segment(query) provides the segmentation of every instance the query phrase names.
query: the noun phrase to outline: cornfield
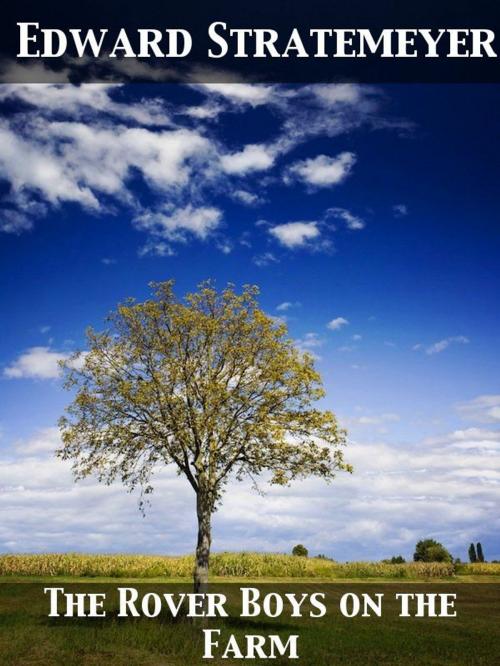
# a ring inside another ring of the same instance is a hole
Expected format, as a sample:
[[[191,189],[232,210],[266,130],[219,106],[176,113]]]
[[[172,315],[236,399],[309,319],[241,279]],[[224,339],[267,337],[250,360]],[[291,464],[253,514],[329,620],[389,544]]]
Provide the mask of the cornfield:
[[[457,573],[461,575],[487,575],[496,576],[500,575],[500,562],[482,563],[477,563],[465,564],[458,564],[456,567]]]
[[[261,578],[314,578],[330,580],[356,578],[390,578],[413,579],[450,577],[456,573],[452,563],[417,563],[394,564],[375,562],[355,562],[339,563],[321,558],[307,558],[281,554],[243,553],[216,553],[211,556],[210,565],[211,575],[217,577]],[[0,555],[0,576],[51,576],[131,578],[191,578],[195,559],[191,556],[107,555],[96,555],[73,553],[59,554]],[[459,573],[480,575],[487,574],[500,574],[500,564],[477,564],[471,565],[461,565]]]

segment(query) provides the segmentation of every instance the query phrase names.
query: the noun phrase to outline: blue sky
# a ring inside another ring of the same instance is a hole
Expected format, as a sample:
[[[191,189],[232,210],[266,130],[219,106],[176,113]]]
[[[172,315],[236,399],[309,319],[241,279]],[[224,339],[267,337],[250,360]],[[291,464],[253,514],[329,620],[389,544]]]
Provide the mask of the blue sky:
[[[184,552],[192,548],[194,523],[191,490],[168,471],[160,473],[152,508],[144,520],[137,513],[136,500],[119,487],[101,488],[92,481],[74,487],[66,465],[51,456],[57,441],[56,422],[68,400],[57,375],[56,360],[84,345],[84,328],[90,324],[100,329],[106,313],[127,296],[146,297],[149,281],[174,278],[181,294],[205,278],[260,285],[262,307],[285,320],[298,345],[315,354],[327,388],[326,401],[349,430],[351,442],[346,458],[355,464],[355,474],[326,486],[316,479],[257,498],[245,484],[231,487],[215,520],[214,547],[288,551],[298,541],[340,559],[375,559],[401,552],[409,556],[416,539],[433,535],[464,559],[469,541],[482,540],[487,558],[499,557],[500,415],[498,301],[498,110],[500,87],[483,85],[299,86],[223,84],[206,86],[3,86],[0,92],[0,191],[3,200],[0,224],[2,339],[0,350],[0,500],[7,519],[0,529],[0,551],[74,550]]]

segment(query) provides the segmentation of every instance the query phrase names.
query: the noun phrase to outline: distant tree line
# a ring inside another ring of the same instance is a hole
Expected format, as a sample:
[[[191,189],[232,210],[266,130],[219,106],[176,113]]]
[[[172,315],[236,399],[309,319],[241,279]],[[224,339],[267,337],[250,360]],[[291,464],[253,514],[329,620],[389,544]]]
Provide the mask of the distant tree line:
[[[417,542],[413,556],[413,561],[418,562],[449,562],[460,563],[460,558],[454,558],[444,545],[433,539],[427,538]],[[468,550],[469,559],[471,563],[481,563],[485,561],[482,545],[479,541],[477,544],[471,543]],[[292,548],[292,554],[296,556],[308,557],[308,549],[302,544],[298,544]],[[406,561],[402,555],[397,555],[390,558],[382,560],[383,563],[392,564],[404,564]],[[321,553],[317,558],[324,559],[332,559]]]

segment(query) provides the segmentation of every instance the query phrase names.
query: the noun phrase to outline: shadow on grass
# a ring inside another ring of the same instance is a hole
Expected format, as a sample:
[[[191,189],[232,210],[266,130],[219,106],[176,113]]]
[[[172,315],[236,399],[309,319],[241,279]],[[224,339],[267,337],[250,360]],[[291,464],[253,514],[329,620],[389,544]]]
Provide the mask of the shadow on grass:
[[[297,626],[290,623],[278,622],[271,620],[254,620],[246,618],[237,617],[221,618],[221,624],[227,628],[240,629],[245,631],[245,633],[252,633],[252,631],[267,631],[271,630],[282,631],[290,631],[297,630]]]
[[[42,618],[42,624],[51,627],[73,627],[77,626],[89,629],[104,627],[111,623],[126,626],[146,622],[152,625],[163,626],[175,626],[182,625],[189,626],[195,624],[192,619],[183,614],[176,617],[166,614],[150,618],[144,616],[138,617],[120,617],[118,610],[107,610],[105,617],[92,618],[90,617],[59,617],[55,618],[45,617]]]
[[[86,629],[104,628],[111,623],[125,627],[146,622],[151,626],[166,627],[164,626],[210,627],[215,623],[219,626],[231,630],[243,631],[247,633],[254,633],[273,630],[279,632],[288,632],[298,629],[294,624],[267,620],[255,620],[237,617],[219,618],[210,618],[205,623],[204,618],[190,618],[184,613],[174,617],[168,614],[161,614],[153,618],[143,617],[120,617],[117,610],[106,611],[106,616],[97,618],[83,617],[64,617],[52,618],[44,616],[39,618],[39,625],[50,627],[80,627]],[[12,614],[11,623],[19,621],[19,614]],[[9,615],[1,617],[3,623],[9,626]]]

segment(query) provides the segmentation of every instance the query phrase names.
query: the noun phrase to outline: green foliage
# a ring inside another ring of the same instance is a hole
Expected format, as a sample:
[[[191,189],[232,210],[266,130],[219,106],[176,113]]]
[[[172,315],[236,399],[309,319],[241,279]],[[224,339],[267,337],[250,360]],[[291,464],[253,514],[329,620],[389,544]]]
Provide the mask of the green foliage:
[[[424,539],[426,540],[421,540],[416,544],[415,551],[413,558],[415,562],[452,562],[452,556],[446,548],[440,543],[432,539]]]
[[[478,561],[478,557],[477,556],[475,547],[473,543],[471,543],[468,550],[469,560],[472,564]]]
[[[271,470],[271,483],[285,484],[294,479],[315,475],[331,481],[339,470],[352,471],[343,458],[344,433],[331,412],[317,409],[314,403],[325,395],[312,357],[297,350],[284,325],[278,323],[257,307],[258,288],[248,286],[238,295],[231,285],[218,293],[209,282],[201,284],[198,291],[178,300],[174,294],[172,281],[154,284],[154,297],[139,304],[130,298],[108,317],[109,329],[101,333],[88,329],[88,351],[62,364],[66,372],[66,387],[77,392],[60,423],[63,444],[58,456],[71,461],[77,480],[95,473],[100,480],[109,483],[118,479],[131,489],[138,487],[146,494],[152,492],[151,476],[156,465],[174,464],[203,499],[203,510],[213,512],[231,473],[238,479]]]
[[[399,555],[398,556],[394,556],[389,559],[385,560],[383,560],[384,563],[395,564],[402,564],[406,562],[405,558],[403,556]]]
[[[478,562],[484,562],[485,560],[483,552],[481,543],[479,542],[478,541],[476,549],[477,551],[477,558]]]
[[[304,557],[308,558],[308,549],[302,544],[298,544],[293,547],[292,551],[292,555],[295,556]]]

